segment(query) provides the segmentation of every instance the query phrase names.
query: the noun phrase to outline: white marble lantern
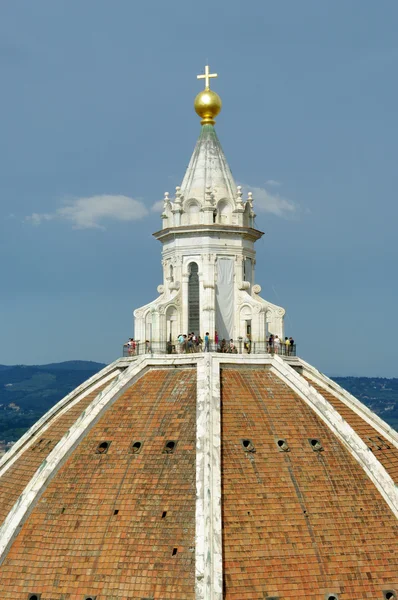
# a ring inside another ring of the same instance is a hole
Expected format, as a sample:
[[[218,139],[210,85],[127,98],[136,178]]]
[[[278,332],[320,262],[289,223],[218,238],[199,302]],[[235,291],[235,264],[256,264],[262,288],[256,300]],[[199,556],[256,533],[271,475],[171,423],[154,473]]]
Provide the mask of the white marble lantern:
[[[221,109],[221,99],[209,88],[206,80],[207,88],[196,97],[195,108],[202,118],[202,129],[181,186],[177,187],[174,198],[165,193],[162,216],[162,229],[153,235],[162,243],[163,283],[158,286],[158,298],[134,311],[135,323],[135,339],[143,341],[162,342],[175,341],[180,333],[195,332],[203,337],[207,331],[213,340],[217,329],[220,338],[237,340],[250,334],[252,341],[263,342],[270,333],[283,337],[284,333],[283,323],[285,310],[260,297],[261,287],[256,282],[255,275],[256,255],[254,244],[264,234],[254,227],[253,199],[251,193],[243,200],[241,188],[235,183],[214,128],[214,117]]]

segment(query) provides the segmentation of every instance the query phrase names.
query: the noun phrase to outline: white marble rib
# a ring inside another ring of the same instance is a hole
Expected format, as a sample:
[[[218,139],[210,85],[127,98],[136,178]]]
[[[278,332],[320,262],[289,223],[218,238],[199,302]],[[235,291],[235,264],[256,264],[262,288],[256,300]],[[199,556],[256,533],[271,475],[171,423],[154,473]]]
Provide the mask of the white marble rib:
[[[197,363],[197,420],[196,443],[196,532],[195,555],[195,600],[222,600],[223,580],[222,553],[221,480],[221,431],[220,408],[220,362],[207,352],[203,359]]]
[[[387,503],[394,514],[398,519],[398,489],[391,477],[369,448],[355,431],[329,402],[298,373],[278,356],[274,356],[271,371],[283,381],[312,408],[315,412],[343,444],[363,469],[381,495]]]
[[[394,446],[398,448],[398,433],[376,414],[360,401],[335,382],[300,358],[300,363],[304,370],[303,374],[312,380],[318,385],[330,393],[334,395],[389,441]]]
[[[38,436],[42,434],[54,421],[54,417],[58,418],[78,402],[118,374],[122,369],[123,359],[118,359],[84,382],[56,404],[31,427],[10,449],[0,460],[0,478],[29,446],[37,440]]]

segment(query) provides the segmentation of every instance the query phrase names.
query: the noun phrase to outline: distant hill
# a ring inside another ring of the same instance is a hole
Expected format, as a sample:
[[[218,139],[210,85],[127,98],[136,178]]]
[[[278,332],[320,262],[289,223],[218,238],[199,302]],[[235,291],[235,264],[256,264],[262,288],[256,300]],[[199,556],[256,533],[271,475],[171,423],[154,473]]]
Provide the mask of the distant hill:
[[[101,369],[105,366],[104,364],[92,361],[84,361],[74,360],[72,361],[67,361],[59,363],[52,363],[44,365],[34,365],[30,366],[22,365],[16,365],[12,366],[0,365],[0,371],[8,370],[12,369],[16,367],[31,368],[36,368],[42,370],[82,370],[86,371],[91,370],[97,371]]]
[[[61,399],[87,379],[103,368],[105,364],[88,361],[66,361],[68,362],[31,366],[20,365],[8,366],[0,365],[0,440],[9,441],[15,441],[48,410]]]
[[[390,425],[398,431],[398,378],[393,378],[389,379],[385,378],[351,377],[333,377],[333,380],[344,388],[366,405]]]
[[[18,365],[10,366],[0,365],[0,439],[6,442],[15,441],[48,410],[61,399],[84,381],[103,368],[105,364],[89,361],[66,361],[66,362],[32,366]],[[376,413],[398,431],[398,379],[369,378],[361,377],[333,377],[335,381],[372,409]]]

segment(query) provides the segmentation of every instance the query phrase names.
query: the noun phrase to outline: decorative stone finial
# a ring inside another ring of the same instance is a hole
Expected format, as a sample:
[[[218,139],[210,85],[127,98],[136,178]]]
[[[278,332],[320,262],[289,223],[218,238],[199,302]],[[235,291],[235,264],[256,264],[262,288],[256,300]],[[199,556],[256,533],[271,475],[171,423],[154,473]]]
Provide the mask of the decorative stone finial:
[[[241,206],[243,204],[242,197],[243,195],[242,190],[242,186],[237,186],[237,194],[236,201],[237,205]]]
[[[181,204],[182,201],[181,190],[180,186],[176,186],[175,201],[176,204]]]
[[[248,200],[247,200],[249,204],[250,207],[253,208],[253,194],[252,192],[248,192]]]

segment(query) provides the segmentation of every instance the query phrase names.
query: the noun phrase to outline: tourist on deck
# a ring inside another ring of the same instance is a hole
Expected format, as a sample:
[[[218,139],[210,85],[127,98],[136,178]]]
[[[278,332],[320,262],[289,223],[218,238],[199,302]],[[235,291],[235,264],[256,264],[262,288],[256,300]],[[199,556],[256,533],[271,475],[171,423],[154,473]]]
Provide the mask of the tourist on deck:
[[[184,341],[184,336],[181,334],[180,333],[177,339],[178,343],[178,349],[179,353],[183,353]]]
[[[285,337],[284,347],[284,351],[285,355],[290,355],[290,341],[288,337]]]
[[[251,337],[248,333],[244,339],[244,349],[249,355],[251,351]]]
[[[268,347],[267,349],[268,353],[273,354],[274,350],[274,335],[272,334],[271,333],[268,339]]]
[[[136,349],[136,343],[134,340],[134,338],[129,338],[128,342],[124,344],[124,348],[125,346],[127,349],[127,354],[130,356],[135,355]]]
[[[188,334],[187,343],[187,351],[188,353],[192,353],[194,351],[193,338],[193,334],[191,333]]]
[[[280,348],[280,340],[277,334],[274,338],[274,350],[275,354],[279,354]]]
[[[219,338],[217,330],[215,332],[214,342],[215,341],[216,350],[218,351],[219,347]]]
[[[204,339],[204,350],[205,352],[209,352],[210,348],[209,349],[210,343],[209,332],[206,332]]]
[[[236,354],[237,353],[237,349],[233,341],[233,339],[230,339],[229,346],[227,352]]]
[[[200,335],[198,335],[196,341],[196,350],[200,352],[204,351],[203,350],[203,340]]]
[[[146,340],[145,343],[145,352],[148,353],[152,353],[152,351],[151,344],[149,340]]]
[[[290,348],[289,351],[291,355],[295,355],[295,343],[293,338],[291,336],[289,339],[290,344]]]

